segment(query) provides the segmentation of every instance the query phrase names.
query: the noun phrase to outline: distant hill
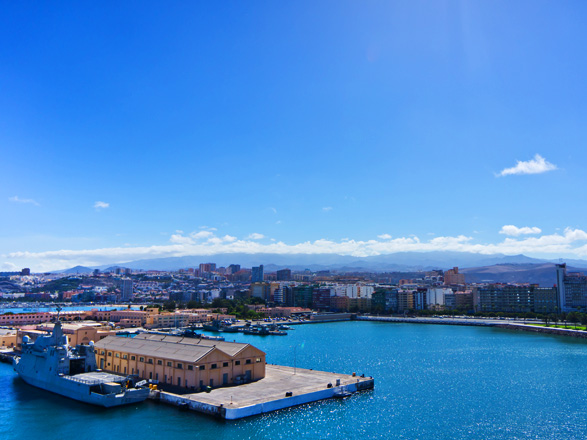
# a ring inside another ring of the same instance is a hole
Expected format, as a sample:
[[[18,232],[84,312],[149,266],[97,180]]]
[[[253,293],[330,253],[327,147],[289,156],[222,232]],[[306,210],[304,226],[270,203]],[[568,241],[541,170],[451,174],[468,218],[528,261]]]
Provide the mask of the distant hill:
[[[73,274],[85,274],[92,273],[94,269],[88,267],[82,266],[75,266],[75,267],[61,271],[60,272],[60,273]]]
[[[155,270],[177,270],[183,268],[198,267],[200,263],[213,262],[220,266],[227,266],[231,264],[240,264],[244,269],[263,264],[272,270],[286,267],[295,270],[302,270],[307,268],[311,270],[335,270],[345,267],[373,271],[404,271],[442,269],[447,269],[456,266],[463,268],[489,266],[503,264],[534,264],[553,263],[554,261],[533,258],[522,255],[511,256],[500,254],[485,255],[465,252],[402,252],[375,256],[363,257],[346,256],[334,254],[274,254],[264,253],[256,254],[238,253],[145,259],[101,266],[97,267],[102,270],[114,267],[128,267],[132,269]],[[587,267],[587,261],[573,260],[573,265],[579,267]]]
[[[555,263],[544,263],[542,264],[503,264],[481,267],[459,269],[465,275],[467,283],[495,282],[496,283],[533,283],[538,284],[543,287],[548,287],[556,285],[556,278]],[[587,264],[582,268],[572,267],[568,266],[568,271],[587,272]]]
[[[200,263],[212,262],[225,267],[231,264],[240,264],[244,269],[263,264],[266,272],[273,272],[280,269],[287,268],[297,271],[309,270],[314,271],[326,270],[344,272],[414,272],[438,269],[446,270],[457,265],[466,276],[468,282],[525,282],[538,283],[545,286],[554,284],[555,280],[554,267],[555,261],[542,260],[521,255],[510,256],[501,254],[486,255],[462,252],[401,252],[376,256],[362,257],[345,256],[333,254],[249,254],[243,253],[208,255],[200,255],[138,260],[95,267],[101,270],[113,270],[118,267],[130,268],[136,270],[160,270],[167,271],[198,267]],[[94,268],[76,266],[63,273],[90,273]],[[569,265],[575,268],[587,268],[587,260],[567,260]]]

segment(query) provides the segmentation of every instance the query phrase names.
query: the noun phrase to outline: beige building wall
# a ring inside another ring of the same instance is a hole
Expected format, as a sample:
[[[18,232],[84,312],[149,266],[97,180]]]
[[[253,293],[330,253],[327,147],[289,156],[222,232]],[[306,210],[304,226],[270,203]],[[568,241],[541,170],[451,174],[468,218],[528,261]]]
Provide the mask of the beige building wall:
[[[15,332],[14,334],[10,334],[0,335],[0,348],[12,348],[16,346],[17,338],[17,336]]]
[[[101,348],[97,349],[96,358],[98,366],[104,370],[122,374],[135,374],[144,379],[156,380],[162,383],[198,390],[208,386],[213,388],[226,385],[233,385],[246,377],[250,377],[250,381],[262,379],[265,375],[265,353],[250,345],[233,357],[232,357],[218,349],[214,348],[202,358],[191,362],[179,361],[169,357],[139,355],[131,352],[123,352]]]

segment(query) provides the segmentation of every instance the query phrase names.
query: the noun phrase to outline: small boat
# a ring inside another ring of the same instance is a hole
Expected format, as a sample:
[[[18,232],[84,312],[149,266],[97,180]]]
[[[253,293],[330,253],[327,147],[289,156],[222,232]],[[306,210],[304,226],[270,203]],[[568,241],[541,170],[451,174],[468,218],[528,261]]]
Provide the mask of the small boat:
[[[347,390],[345,386],[341,386],[338,390],[335,391],[333,397],[337,398],[342,399],[349,397],[353,394]]]

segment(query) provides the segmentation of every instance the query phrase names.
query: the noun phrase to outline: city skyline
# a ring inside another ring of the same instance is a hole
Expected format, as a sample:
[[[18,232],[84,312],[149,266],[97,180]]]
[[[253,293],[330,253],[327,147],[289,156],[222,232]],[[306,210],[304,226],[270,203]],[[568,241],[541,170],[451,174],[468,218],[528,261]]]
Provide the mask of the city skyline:
[[[2,160],[0,166],[0,271],[28,267],[41,271],[163,257],[225,253],[334,254],[364,256],[406,251],[456,251],[554,258],[587,258],[587,207],[579,200],[587,178],[581,164],[587,159],[585,121],[587,91],[581,85],[587,66],[581,54],[587,35],[581,20],[587,6],[579,2],[555,4],[524,1],[515,3],[333,2],[279,4],[257,2],[216,4],[103,3],[98,7],[65,2],[59,5],[5,4],[0,34],[6,43],[0,50],[0,86],[5,92],[0,100]]]

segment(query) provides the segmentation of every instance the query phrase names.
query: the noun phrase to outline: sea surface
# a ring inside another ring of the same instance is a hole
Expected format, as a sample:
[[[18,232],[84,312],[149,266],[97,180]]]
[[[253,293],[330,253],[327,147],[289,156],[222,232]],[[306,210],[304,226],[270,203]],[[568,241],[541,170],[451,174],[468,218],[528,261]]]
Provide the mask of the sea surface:
[[[107,439],[116,438],[150,440],[183,439],[221,440],[264,439],[559,439],[587,439],[587,342],[570,338],[489,328],[364,322],[342,322],[325,324],[299,325],[286,337],[231,334],[227,339],[251,343],[267,352],[267,362],[344,373],[364,374],[375,378],[375,390],[355,394],[348,399],[323,401],[238,421],[229,422],[149,401],[135,406],[107,409],[95,408],[28,386],[17,377],[9,365],[0,363],[0,439]]]

